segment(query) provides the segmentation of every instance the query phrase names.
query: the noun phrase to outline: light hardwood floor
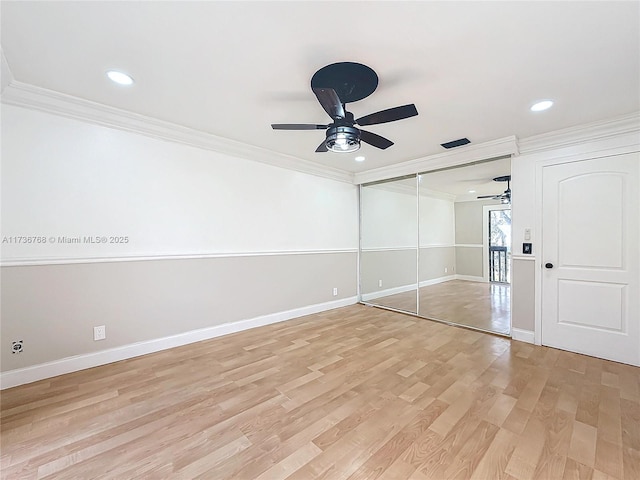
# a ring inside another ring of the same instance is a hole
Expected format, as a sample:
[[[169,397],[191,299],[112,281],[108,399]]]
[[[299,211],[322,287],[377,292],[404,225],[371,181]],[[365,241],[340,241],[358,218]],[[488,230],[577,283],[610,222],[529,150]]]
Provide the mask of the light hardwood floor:
[[[523,480],[572,478],[637,480],[640,476],[640,368],[548,348],[544,348],[363,305],[356,305],[75,373],[3,391],[1,398],[2,478],[94,479],[99,478],[300,479],[518,479]]]
[[[421,287],[419,293],[419,306],[417,303],[416,290],[387,296],[372,300],[369,303],[415,313],[423,317],[454,323],[506,335],[510,335],[510,284],[477,282],[460,280],[452,280],[433,285]]]

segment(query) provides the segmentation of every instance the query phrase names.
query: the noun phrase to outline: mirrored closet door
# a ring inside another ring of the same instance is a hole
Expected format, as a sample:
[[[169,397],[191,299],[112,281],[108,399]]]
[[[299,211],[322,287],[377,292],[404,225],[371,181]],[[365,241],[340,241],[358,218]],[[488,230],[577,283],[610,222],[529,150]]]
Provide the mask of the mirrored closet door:
[[[420,212],[419,316],[462,325],[505,335],[510,335],[510,283],[511,225],[510,194],[504,192],[509,188],[510,158],[506,158],[427,173],[419,175]]]
[[[418,210],[417,197],[417,176],[412,176],[365,185],[361,186],[361,218],[360,290],[362,302],[416,314],[418,310],[417,299],[417,278],[418,238],[417,215]]]
[[[511,231],[510,191],[506,179],[510,173],[510,158],[504,158],[361,186],[361,251],[360,264],[361,300],[365,303],[416,314],[422,317],[505,335],[510,334],[510,277]]]

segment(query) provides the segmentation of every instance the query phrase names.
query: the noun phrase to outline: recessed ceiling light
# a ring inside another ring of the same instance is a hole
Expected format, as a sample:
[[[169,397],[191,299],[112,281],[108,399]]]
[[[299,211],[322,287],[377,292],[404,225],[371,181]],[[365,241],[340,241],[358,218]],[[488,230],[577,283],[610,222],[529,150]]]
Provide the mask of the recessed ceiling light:
[[[530,110],[534,112],[543,111],[551,107],[554,103],[552,100],[545,100],[537,102],[530,107]]]
[[[365,159],[365,157],[363,156],[357,156],[356,158],[355,156],[355,161],[359,162],[363,162]]]
[[[468,193],[476,193],[476,190],[469,190]]]
[[[134,82],[133,78],[127,74],[119,71],[111,70],[106,72],[109,79],[118,84],[123,85],[132,85]]]

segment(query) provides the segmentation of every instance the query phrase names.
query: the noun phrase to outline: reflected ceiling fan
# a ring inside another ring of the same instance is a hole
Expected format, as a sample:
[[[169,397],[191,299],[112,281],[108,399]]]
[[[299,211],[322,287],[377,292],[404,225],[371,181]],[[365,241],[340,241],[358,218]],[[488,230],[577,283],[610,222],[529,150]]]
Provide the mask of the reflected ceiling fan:
[[[325,66],[314,74],[311,81],[311,87],[319,102],[333,121],[329,124],[271,124],[272,128],[276,130],[325,130],[325,138],[315,151],[324,152],[350,153],[359,149],[361,141],[380,149],[386,149],[394,144],[392,141],[377,134],[359,129],[356,125],[361,126],[381,124],[403,119],[418,115],[415,105],[411,104],[396,107],[384,110],[355,119],[351,112],[346,111],[346,104],[360,100],[370,95],[377,88],[378,82],[377,74],[369,67],[358,63],[350,62],[341,62]]]
[[[504,176],[500,176],[493,178],[493,181],[498,182],[507,182],[507,189],[503,193],[495,195],[490,195],[478,196],[477,199],[482,199],[489,198],[499,200],[504,204],[509,204],[511,201],[511,192],[510,185],[511,175],[506,175]]]

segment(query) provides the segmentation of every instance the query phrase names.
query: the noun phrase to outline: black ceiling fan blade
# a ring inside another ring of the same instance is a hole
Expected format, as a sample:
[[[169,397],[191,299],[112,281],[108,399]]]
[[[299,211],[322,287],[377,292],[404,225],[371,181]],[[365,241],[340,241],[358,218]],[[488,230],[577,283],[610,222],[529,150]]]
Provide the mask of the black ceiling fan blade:
[[[361,125],[371,125],[391,122],[418,115],[417,109],[413,103],[408,105],[400,106],[373,113],[362,117],[356,120],[356,124]]]
[[[338,118],[345,118],[346,114],[345,115],[344,107],[335,90],[331,88],[313,88],[313,91],[321,105],[331,118],[334,120]]]
[[[482,199],[489,198],[498,199],[502,197],[502,194],[498,194],[496,195],[491,195],[477,196],[477,199]]]
[[[328,125],[310,124],[271,124],[272,128],[278,130],[313,130],[324,129],[328,128]]]
[[[326,140],[322,140],[324,141],[319,145],[315,151],[317,153],[328,152],[328,150],[326,144]]]
[[[383,137],[373,133],[364,130],[360,130],[360,140],[373,146],[383,150],[390,147],[395,143]]]

